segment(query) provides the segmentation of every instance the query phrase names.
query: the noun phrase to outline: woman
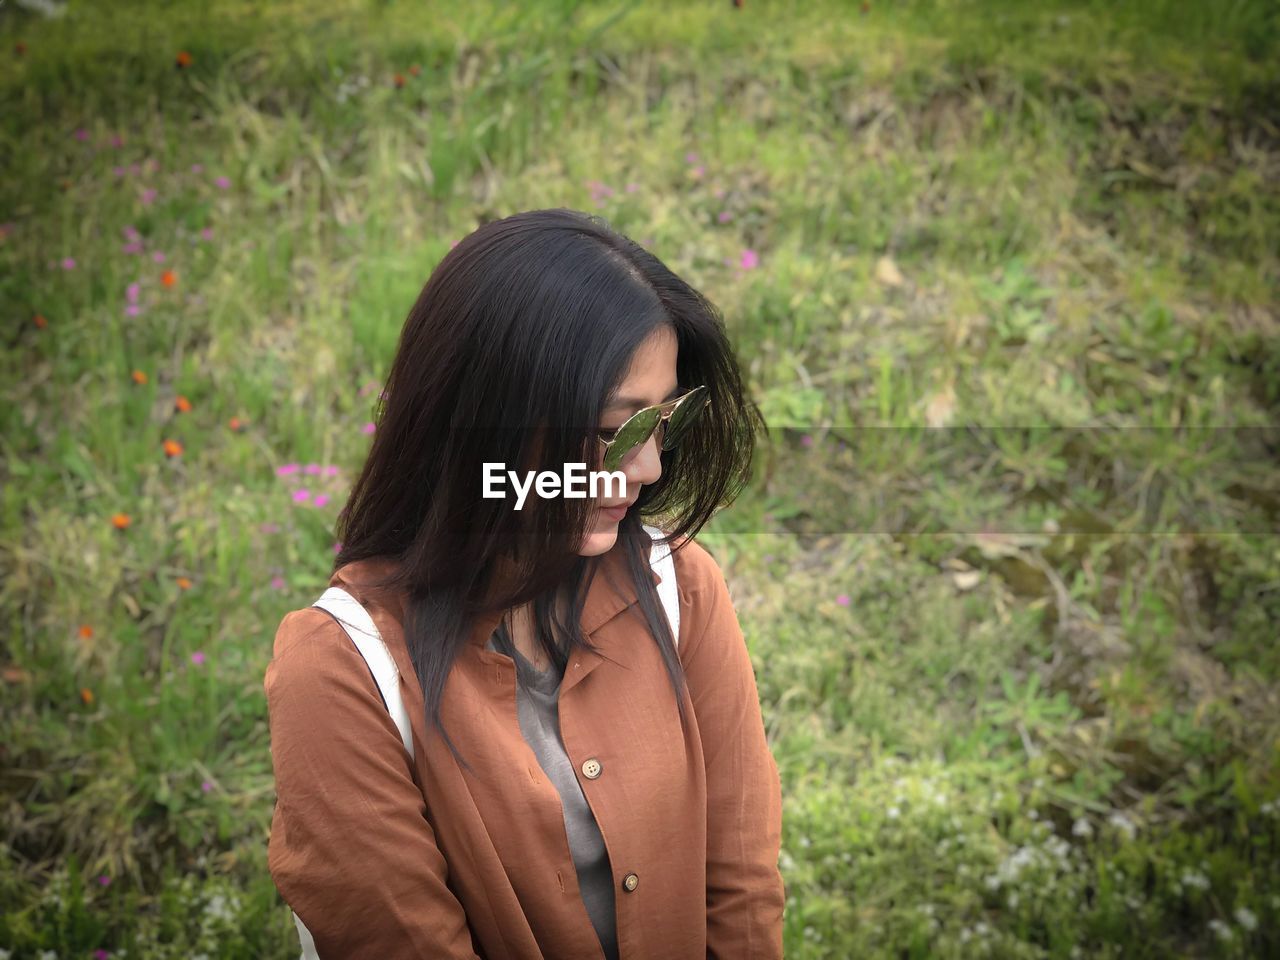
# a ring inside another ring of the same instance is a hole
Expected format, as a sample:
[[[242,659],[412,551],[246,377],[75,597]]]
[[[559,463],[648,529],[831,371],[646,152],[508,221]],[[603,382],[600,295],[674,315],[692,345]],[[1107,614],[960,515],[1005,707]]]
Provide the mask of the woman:
[[[412,727],[411,762],[365,661],[339,622],[317,606],[290,611],[279,625],[265,678],[277,794],[267,857],[273,879],[321,958],[661,958],[770,958],[782,956],[781,800],[778,770],[765,738],[752,664],[720,569],[692,536],[747,483],[759,413],[744,399],[738,368],[715,308],[653,256],[594,217],[554,208],[522,213],[480,227],[444,256],[407,317],[382,399],[372,448],[338,523],[341,547],[331,579],[364,606],[396,663]],[[485,470],[562,472],[571,463],[620,472],[626,486],[583,498],[549,495],[485,497]],[[662,577],[650,564],[651,531],[672,546],[680,632],[673,637],[656,593]]]

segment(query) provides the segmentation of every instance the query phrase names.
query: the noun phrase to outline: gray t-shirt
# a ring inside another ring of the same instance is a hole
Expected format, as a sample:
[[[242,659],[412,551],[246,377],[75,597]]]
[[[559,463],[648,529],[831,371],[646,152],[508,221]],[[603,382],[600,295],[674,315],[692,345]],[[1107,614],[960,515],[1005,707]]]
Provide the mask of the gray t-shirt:
[[[529,689],[517,683],[517,713],[522,734],[535,754],[544,772],[555,785],[560,795],[567,836],[585,906],[608,960],[618,960],[616,937],[615,895],[609,859],[601,833],[565,750],[559,727],[558,696],[563,672],[553,664],[544,671],[538,671],[510,640],[505,629],[500,628],[488,640],[485,648],[512,656]]]

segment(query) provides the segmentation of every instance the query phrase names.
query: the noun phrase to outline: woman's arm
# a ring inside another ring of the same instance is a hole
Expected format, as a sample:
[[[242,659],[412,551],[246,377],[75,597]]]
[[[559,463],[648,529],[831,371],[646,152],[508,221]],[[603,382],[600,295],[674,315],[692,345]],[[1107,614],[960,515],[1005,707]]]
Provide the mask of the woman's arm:
[[[397,729],[385,707],[365,661],[341,626],[325,611],[311,608],[288,612],[277,630],[274,655],[264,674],[277,798],[268,846],[268,867],[280,893],[312,934],[321,960],[383,960],[390,957],[477,960],[464,910],[446,883],[447,866],[438,848]]]
[[[707,780],[707,955],[718,960],[770,960],[782,957],[782,930],[785,889],[778,865],[781,835],[782,809],[779,772],[766,740],[755,677],[749,654],[722,572],[713,557],[695,540],[677,552],[680,591],[688,593],[688,626],[682,625],[679,649],[702,740]]]

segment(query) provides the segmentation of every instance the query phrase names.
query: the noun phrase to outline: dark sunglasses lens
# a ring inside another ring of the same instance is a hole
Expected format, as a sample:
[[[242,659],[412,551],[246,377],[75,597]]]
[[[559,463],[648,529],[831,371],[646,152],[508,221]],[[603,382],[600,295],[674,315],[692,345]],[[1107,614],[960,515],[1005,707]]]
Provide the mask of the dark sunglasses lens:
[[[705,389],[701,389],[685,397],[672,413],[666,424],[663,449],[671,449],[676,445],[692,424],[696,422],[709,402],[705,395]]]
[[[605,456],[604,465],[607,470],[614,470],[631,450],[647,441],[652,434],[660,416],[660,409],[652,408],[639,412],[619,428]]]

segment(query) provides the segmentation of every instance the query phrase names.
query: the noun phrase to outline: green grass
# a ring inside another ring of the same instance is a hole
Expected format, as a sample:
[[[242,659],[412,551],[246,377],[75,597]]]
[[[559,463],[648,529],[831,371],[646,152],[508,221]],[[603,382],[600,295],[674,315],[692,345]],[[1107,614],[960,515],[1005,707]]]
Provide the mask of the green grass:
[[[318,596],[331,565],[334,518],[368,442],[363,432],[407,310],[439,258],[483,218],[559,204],[603,213],[719,303],[772,431],[753,486],[702,537],[725,568],[756,665],[767,730],[783,777],[787,957],[1248,957],[1280,953],[1280,552],[1277,483],[1280,17],[1269,3],[937,2],[677,4],[152,3],[71,6],[57,21],[0,5],[0,302],[5,303],[0,504],[3,857],[0,868],[0,949],[18,957],[293,957],[297,934],[265,868],[273,786],[262,679],[278,617]],[[300,484],[331,498],[321,507],[293,503]],[[287,462],[332,467],[332,473],[276,475]]]

